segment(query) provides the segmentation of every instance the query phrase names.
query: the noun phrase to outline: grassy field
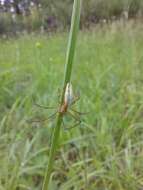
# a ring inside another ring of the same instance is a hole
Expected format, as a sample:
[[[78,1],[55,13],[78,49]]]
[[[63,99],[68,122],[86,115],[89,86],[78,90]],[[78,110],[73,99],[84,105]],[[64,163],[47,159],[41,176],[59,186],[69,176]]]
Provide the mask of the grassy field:
[[[69,117],[65,118],[65,124],[61,133],[59,149],[56,159],[53,176],[51,183],[51,190],[139,190],[143,189],[143,73],[143,26],[137,23],[129,23],[125,25],[117,23],[101,27],[98,26],[90,31],[80,32],[72,78],[72,82],[75,93],[80,93],[80,101],[75,105],[75,109],[84,112],[90,112],[82,117],[83,122],[78,126],[69,130],[65,130],[64,128],[73,125],[73,120]],[[66,46],[67,46],[67,34],[56,34],[51,36],[33,35],[21,37],[17,39],[0,40],[0,190],[40,190],[42,183],[49,152],[51,133],[55,124],[54,120],[42,122],[42,120],[52,114],[54,110],[42,109],[33,104],[32,96],[37,103],[44,105],[58,106],[58,95],[62,82],[64,70]],[[32,120],[36,122],[29,122]]]

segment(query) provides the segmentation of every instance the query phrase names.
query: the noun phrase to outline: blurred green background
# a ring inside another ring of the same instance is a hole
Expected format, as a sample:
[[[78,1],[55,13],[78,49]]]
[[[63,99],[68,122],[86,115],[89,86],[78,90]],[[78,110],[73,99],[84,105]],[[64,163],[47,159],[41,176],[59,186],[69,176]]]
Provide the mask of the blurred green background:
[[[0,11],[0,34],[16,34],[19,32],[45,31],[50,31],[65,30],[70,24],[70,19],[73,0],[66,0],[63,4],[63,0],[42,0],[38,1],[38,0],[33,1],[29,0],[15,0],[11,1],[1,0]],[[143,1],[141,0],[100,0],[83,0],[82,12],[81,23],[81,28],[85,28],[89,27],[93,24],[105,22],[109,22],[113,20],[124,18],[142,18],[143,14]]]

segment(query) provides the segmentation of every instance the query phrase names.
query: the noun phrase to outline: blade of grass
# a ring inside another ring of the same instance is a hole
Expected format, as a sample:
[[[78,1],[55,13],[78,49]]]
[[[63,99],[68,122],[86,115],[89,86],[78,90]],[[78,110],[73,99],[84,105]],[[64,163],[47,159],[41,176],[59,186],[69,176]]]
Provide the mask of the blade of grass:
[[[65,88],[67,83],[70,81],[72,69],[74,56],[75,52],[75,48],[77,39],[77,35],[79,27],[80,16],[81,4],[81,0],[74,0],[73,11],[72,16],[70,33],[69,37],[69,41],[67,49],[66,62],[65,72],[63,84],[63,89],[61,99],[61,105],[62,105],[64,98]],[[47,170],[45,174],[44,183],[43,181],[43,186],[42,190],[48,190],[49,183],[53,167],[55,156],[57,150],[59,139],[60,133],[60,129],[62,122],[62,115],[60,114],[58,114],[57,118],[56,125],[53,132],[52,141],[49,158]]]

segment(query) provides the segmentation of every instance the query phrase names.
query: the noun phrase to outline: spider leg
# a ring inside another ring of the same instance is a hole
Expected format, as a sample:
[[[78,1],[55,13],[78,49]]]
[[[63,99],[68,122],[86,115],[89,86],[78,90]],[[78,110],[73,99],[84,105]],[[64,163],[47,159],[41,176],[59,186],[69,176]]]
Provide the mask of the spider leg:
[[[72,116],[75,120],[76,121],[74,125],[69,127],[66,127],[65,130],[71,129],[75,127],[81,123],[81,122],[80,118],[74,115],[69,111],[67,112],[70,116],[71,114],[71,118]]]
[[[79,116],[75,115],[70,111],[67,111],[68,114],[72,116],[70,117],[72,117],[77,121],[81,121]]]
[[[60,99],[61,95],[61,91],[58,87],[58,93],[57,91],[58,95],[58,101]]]
[[[52,107],[41,105],[35,102],[34,98],[32,96],[32,100],[35,106],[46,109],[56,109],[56,107]]]
[[[63,128],[66,130],[74,128],[79,125],[80,125],[81,121],[79,121],[77,122],[72,126]]]
[[[48,109],[56,109],[56,107],[50,107],[42,105],[35,103],[35,105],[41,108]]]
[[[47,118],[43,119],[34,120],[30,119],[32,120],[26,120],[30,123],[33,123],[38,122],[36,123],[44,122],[48,120],[53,119],[56,115],[58,111],[57,111],[51,115]]]
[[[56,112],[51,115],[46,119],[49,119],[55,117],[58,112],[57,110]]]
[[[62,117],[62,122],[64,129],[65,131],[66,129],[65,124],[63,119]]]
[[[71,105],[75,104],[75,102],[79,101],[80,97],[79,95],[77,96],[75,96],[73,102],[72,101]]]
[[[31,119],[25,120],[29,123],[39,123],[44,122],[48,120],[47,118],[43,119]]]
[[[72,108],[71,109],[72,111],[80,115],[85,115],[89,113],[90,112],[81,112],[77,111]]]

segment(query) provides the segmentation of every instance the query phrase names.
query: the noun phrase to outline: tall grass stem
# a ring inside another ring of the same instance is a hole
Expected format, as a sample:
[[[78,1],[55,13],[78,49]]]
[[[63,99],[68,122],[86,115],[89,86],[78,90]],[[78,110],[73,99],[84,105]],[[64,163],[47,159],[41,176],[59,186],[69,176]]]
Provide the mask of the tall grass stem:
[[[62,105],[64,98],[65,88],[67,83],[70,82],[72,70],[74,57],[76,44],[78,31],[79,27],[80,16],[81,6],[81,0],[74,0],[72,16],[71,23],[71,27],[70,32],[68,45],[67,50],[66,60],[65,73],[63,83],[63,88],[61,98],[61,105]],[[53,132],[51,147],[49,157],[47,169],[46,171],[44,180],[42,190],[49,190],[49,184],[51,176],[53,169],[54,161],[56,152],[59,144],[60,130],[62,122],[62,117],[64,117],[60,114],[58,114],[57,117],[56,125]]]

